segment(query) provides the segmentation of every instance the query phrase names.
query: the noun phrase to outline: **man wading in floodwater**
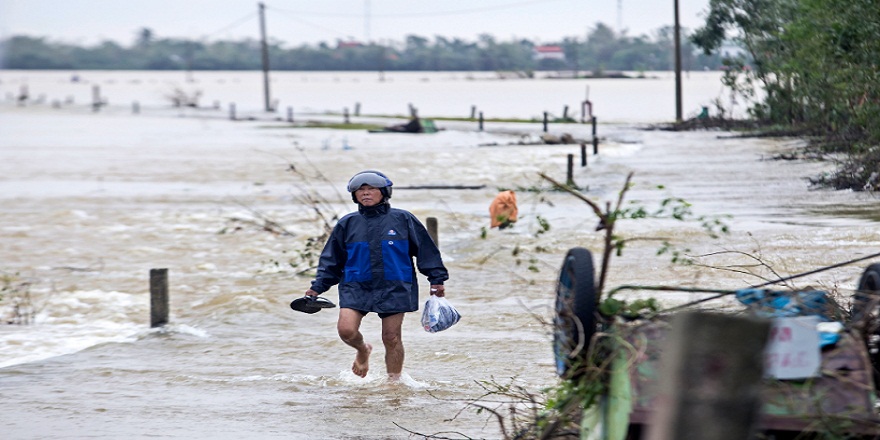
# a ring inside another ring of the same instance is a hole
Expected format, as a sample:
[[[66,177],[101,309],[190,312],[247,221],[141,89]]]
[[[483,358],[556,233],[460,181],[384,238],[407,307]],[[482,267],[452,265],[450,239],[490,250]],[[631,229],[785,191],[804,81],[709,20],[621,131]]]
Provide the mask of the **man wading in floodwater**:
[[[416,269],[428,278],[431,285],[431,294],[443,297],[445,293],[443,284],[448,278],[439,250],[420,221],[408,211],[391,208],[389,201],[392,191],[392,182],[381,172],[369,170],[355,174],[349,182],[347,188],[359,210],[344,216],[335,226],[320,256],[316,277],[306,295],[317,296],[338,283],[340,309],[337,327],[340,339],[358,351],[351,370],[358,376],[366,377],[372,346],[365,342],[359,330],[363,317],[373,311],[382,319],[382,338],[385,349],[385,360],[388,377],[392,380],[398,380],[403,369],[404,349],[402,341],[402,324],[405,313],[418,310],[419,297]],[[418,264],[413,266],[413,256]]]

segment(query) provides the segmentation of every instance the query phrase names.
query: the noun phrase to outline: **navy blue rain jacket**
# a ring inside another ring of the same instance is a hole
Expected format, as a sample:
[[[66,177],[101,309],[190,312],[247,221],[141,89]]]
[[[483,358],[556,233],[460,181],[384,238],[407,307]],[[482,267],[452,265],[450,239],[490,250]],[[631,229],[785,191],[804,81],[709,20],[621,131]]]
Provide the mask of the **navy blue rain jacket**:
[[[411,312],[419,309],[418,284],[413,260],[415,256],[419,272],[426,276],[431,284],[441,284],[448,279],[448,273],[443,264],[439,250],[428,234],[426,229],[414,215],[404,210],[391,208],[387,203],[371,207],[365,207],[359,204],[359,210],[342,217],[334,228],[320,256],[316,279],[312,283],[311,289],[321,294],[334,285],[339,284],[339,306],[368,312],[387,313]]]

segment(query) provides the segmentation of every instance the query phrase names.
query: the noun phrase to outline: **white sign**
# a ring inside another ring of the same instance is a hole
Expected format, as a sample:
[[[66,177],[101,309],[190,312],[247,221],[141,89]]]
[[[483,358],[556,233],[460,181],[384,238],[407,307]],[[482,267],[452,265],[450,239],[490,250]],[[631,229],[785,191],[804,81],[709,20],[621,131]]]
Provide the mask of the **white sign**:
[[[781,379],[800,379],[818,376],[820,371],[821,358],[817,326],[820,321],[818,316],[805,316],[801,317],[781,318],[772,319],[769,339],[765,351],[765,376]]]

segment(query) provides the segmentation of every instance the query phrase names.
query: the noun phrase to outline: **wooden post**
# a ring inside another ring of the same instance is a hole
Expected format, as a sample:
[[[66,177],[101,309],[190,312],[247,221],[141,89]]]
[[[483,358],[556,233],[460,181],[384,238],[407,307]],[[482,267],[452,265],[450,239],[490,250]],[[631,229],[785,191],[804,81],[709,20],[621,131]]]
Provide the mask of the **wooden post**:
[[[479,113],[479,121],[478,123],[479,131],[483,131],[484,129],[484,118],[483,113],[481,110]]]
[[[573,172],[574,154],[567,154],[567,177],[566,184],[574,188],[576,185],[573,179]]]
[[[426,220],[426,227],[430,236],[434,242],[439,249],[438,223],[437,219],[434,217],[428,217]]]
[[[585,142],[580,144],[581,162],[581,166],[583,167],[587,166],[587,159],[586,146]]]
[[[343,110],[344,123],[347,124],[351,123],[350,122],[349,110],[346,106]]]
[[[230,119],[234,121],[235,119],[236,121],[236,107],[235,103],[230,103],[229,110]]]
[[[598,154],[598,147],[597,124],[597,119],[596,115],[591,117],[592,131],[593,153],[594,155]]]
[[[361,104],[360,102],[356,102],[354,109],[354,116],[359,117],[360,115],[361,108]]]
[[[294,122],[293,107],[289,106],[287,108],[287,122],[293,123]]]
[[[568,118],[569,105],[565,105],[563,111],[563,120],[567,120]]]
[[[738,440],[753,438],[755,424],[760,408],[759,396],[762,382],[764,349],[770,327],[769,321],[728,315],[696,312],[684,312],[675,317],[661,360],[660,374],[657,379],[659,393],[653,405],[654,411],[648,431],[648,440],[678,440],[698,437],[702,440]]]
[[[100,85],[94,85],[92,89],[92,98],[93,96],[92,106],[93,112],[99,111],[102,104],[100,94]]]
[[[17,98],[16,98],[18,107],[19,106],[24,106],[27,101],[29,97],[28,85],[21,85],[19,89],[19,94]]]
[[[475,119],[476,115],[476,107],[477,106],[473,105],[471,107],[470,119]]]
[[[168,285],[168,268],[150,269],[151,314],[151,327],[159,327],[168,323],[169,308]]]
[[[545,110],[545,112],[543,112],[543,130],[545,133],[548,132],[548,114]]]

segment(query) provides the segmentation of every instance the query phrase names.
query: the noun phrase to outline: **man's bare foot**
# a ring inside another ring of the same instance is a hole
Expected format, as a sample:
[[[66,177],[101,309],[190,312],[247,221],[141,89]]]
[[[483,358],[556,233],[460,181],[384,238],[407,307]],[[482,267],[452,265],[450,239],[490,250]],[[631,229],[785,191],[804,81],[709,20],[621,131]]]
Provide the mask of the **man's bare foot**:
[[[365,344],[366,349],[363,351],[358,351],[356,358],[352,366],[352,372],[356,375],[362,377],[362,378],[366,376],[369,369],[369,365],[368,361],[373,347],[369,344]]]
[[[401,375],[401,373],[388,373],[388,381],[391,382],[396,382],[400,381]]]

